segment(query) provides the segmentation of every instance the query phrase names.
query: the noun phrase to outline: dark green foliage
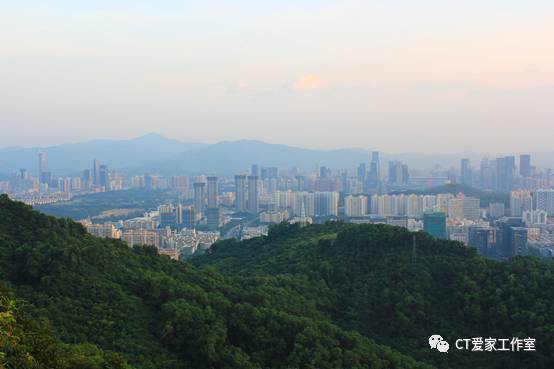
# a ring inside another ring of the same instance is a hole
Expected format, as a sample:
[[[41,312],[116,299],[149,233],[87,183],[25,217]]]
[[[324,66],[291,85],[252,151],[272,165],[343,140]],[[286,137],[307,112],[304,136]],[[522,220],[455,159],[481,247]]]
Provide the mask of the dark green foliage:
[[[283,224],[273,229],[269,237],[254,239],[243,242],[225,241],[215,245],[210,254],[193,260],[197,265],[214,267],[229,276],[235,276],[236,284],[260,279],[280,281],[285,288],[305,297],[299,300],[304,312],[315,316],[321,314],[346,329],[353,329],[368,337],[397,349],[419,360],[432,363],[439,367],[472,368],[554,368],[554,264],[531,258],[519,258],[502,262],[488,260],[478,256],[474,251],[455,242],[433,239],[425,233],[417,233],[415,258],[413,251],[413,234],[404,229],[383,225],[355,225],[336,222],[302,228]],[[452,350],[455,339],[473,337],[520,338],[533,337],[537,338],[537,353],[478,353]],[[427,339],[431,334],[440,334],[451,342],[451,350],[447,356],[428,349]],[[287,309],[292,305],[275,297],[271,304]]]
[[[21,301],[17,302],[7,286],[0,285],[0,368],[27,369],[132,369],[120,355],[110,352],[106,352],[91,344],[63,344],[53,333],[47,321],[43,319],[33,319],[21,309],[24,305]]]
[[[45,322],[53,331],[44,335],[57,342],[52,352],[49,346],[36,346],[34,355],[63,358],[63,366],[44,364],[47,368],[126,368],[123,358],[136,368],[364,368],[424,368],[429,367],[353,331],[345,330],[327,319],[326,314],[319,311],[335,306],[334,298],[323,285],[312,285],[308,277],[272,277],[248,278],[232,281],[211,270],[199,271],[190,264],[177,262],[158,256],[156,250],[150,247],[129,248],[120,241],[101,239],[88,235],[80,225],[66,219],[57,219],[34,212],[31,208],[11,201],[5,196],[0,196],[0,280],[6,281],[13,291],[30,323]],[[287,228],[281,234],[272,232],[269,238],[278,241],[286,238]],[[22,364],[9,368],[28,368]],[[298,236],[305,231],[296,229]]]

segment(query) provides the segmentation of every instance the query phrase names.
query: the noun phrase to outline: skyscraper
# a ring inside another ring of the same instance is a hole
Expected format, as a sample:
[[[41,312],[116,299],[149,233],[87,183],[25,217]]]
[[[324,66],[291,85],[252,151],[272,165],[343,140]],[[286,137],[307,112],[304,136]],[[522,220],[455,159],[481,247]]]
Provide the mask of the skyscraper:
[[[494,190],[494,179],[495,175],[494,174],[493,167],[487,158],[483,158],[481,162],[480,169],[480,175],[479,180],[481,188],[487,190]]]
[[[379,163],[380,159],[380,155],[378,151],[373,151],[371,155],[371,162]]]
[[[237,174],[239,175],[235,175],[235,210],[238,212],[245,212],[247,209],[246,186],[246,175],[242,174]]]
[[[91,182],[91,174],[90,169],[86,169],[82,171],[81,179],[83,184],[83,188],[88,189],[90,188]]]
[[[98,160],[96,158],[93,162],[93,181],[94,185],[99,185],[100,181],[100,164]]]
[[[494,249],[495,244],[490,241],[494,239],[494,229],[486,227],[473,226],[468,229],[468,245],[476,249],[480,255],[491,257],[496,257],[495,248]]]
[[[98,177],[98,185],[104,187],[106,190],[108,186],[109,178],[108,169],[106,165],[101,165],[99,166]]]
[[[470,165],[470,160],[466,158],[462,158],[464,159],[461,159],[461,167],[460,173],[461,183],[470,186],[472,185],[472,173]]]
[[[252,214],[257,214],[259,209],[258,202],[258,178],[260,178],[256,175],[250,175],[252,176],[248,176],[248,212]]]
[[[367,173],[366,164],[364,163],[360,163],[357,170],[357,177],[360,182],[364,183],[364,182],[366,179]]]
[[[258,176],[260,175],[259,170],[259,165],[257,164],[253,164],[251,167],[251,176]]]
[[[46,170],[46,153],[41,150],[38,155],[38,177],[40,182],[43,183],[44,183],[44,176],[43,174]]]
[[[181,216],[182,226],[188,228],[193,228],[195,225],[195,212],[193,207],[191,206],[185,206],[181,207]]]
[[[206,214],[205,213],[206,197],[206,186],[205,182],[196,182],[193,184],[194,200],[194,207],[196,211],[202,215]]]
[[[530,177],[531,175],[531,156],[528,154],[523,154],[521,155],[520,156],[520,163],[519,172],[521,177]]]
[[[495,223],[498,228],[497,236],[498,252],[500,258],[509,258],[518,255],[525,255],[527,252],[527,230],[521,218],[509,218],[505,217]]]
[[[513,183],[515,168],[515,157],[511,156],[507,156],[506,157],[496,158],[496,175],[495,177],[496,183],[495,189],[499,192],[508,193],[513,189]]]
[[[380,179],[380,165],[379,152],[375,151],[371,155],[371,160],[370,165],[369,172],[367,176],[366,190],[374,190],[378,188]]]
[[[218,177],[216,176],[208,176],[207,179],[207,206],[210,207],[217,207],[218,205],[217,201],[218,189]]]
[[[217,199],[218,193],[218,177],[214,176],[207,176],[207,221],[209,226],[213,228],[219,227],[220,221],[220,215],[218,203]]]
[[[318,216],[338,216],[339,192],[315,192],[315,214]]]
[[[396,185],[404,185],[409,183],[409,173],[408,166],[399,161],[389,161],[389,184]]]

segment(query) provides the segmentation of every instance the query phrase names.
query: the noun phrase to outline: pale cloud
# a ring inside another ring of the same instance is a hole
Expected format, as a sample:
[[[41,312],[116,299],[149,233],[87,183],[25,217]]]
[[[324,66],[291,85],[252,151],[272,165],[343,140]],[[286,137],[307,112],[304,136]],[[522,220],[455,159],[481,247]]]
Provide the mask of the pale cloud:
[[[237,89],[240,91],[244,91],[249,89],[250,88],[250,84],[247,81],[243,80],[239,80],[237,84]]]
[[[324,80],[319,76],[315,74],[309,74],[300,77],[293,82],[292,89],[295,91],[304,91],[315,90],[323,88],[326,84]]]

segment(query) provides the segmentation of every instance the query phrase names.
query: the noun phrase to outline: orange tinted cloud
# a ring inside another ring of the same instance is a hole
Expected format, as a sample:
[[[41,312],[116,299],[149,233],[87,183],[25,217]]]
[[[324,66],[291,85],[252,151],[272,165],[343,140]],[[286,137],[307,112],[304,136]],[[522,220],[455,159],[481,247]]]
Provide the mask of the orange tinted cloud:
[[[302,76],[295,81],[292,86],[293,90],[298,91],[303,91],[314,90],[322,88],[325,84],[322,78],[314,74]]]

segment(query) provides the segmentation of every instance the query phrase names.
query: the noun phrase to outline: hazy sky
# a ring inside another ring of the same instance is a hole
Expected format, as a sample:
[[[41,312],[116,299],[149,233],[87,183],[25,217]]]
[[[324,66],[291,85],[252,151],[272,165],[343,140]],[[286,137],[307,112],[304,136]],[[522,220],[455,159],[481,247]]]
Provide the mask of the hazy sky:
[[[248,138],[308,147],[369,147],[387,151],[516,151],[552,149],[554,126],[554,1],[488,0],[407,0],[367,1],[294,0],[265,1],[73,0],[0,0],[0,146],[48,145],[94,138],[128,138],[154,131],[183,140],[210,142]]]

